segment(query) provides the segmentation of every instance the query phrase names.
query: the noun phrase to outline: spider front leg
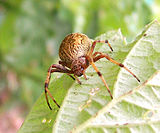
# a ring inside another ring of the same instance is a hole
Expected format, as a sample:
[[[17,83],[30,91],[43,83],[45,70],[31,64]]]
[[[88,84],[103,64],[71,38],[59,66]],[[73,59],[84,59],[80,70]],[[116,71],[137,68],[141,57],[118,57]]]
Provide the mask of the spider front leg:
[[[70,74],[70,70],[69,70],[64,67],[60,65],[56,65],[54,64],[50,66],[48,70],[47,77],[45,83],[45,95],[47,103],[50,109],[52,110],[52,109],[49,103],[47,94],[48,92],[48,94],[56,105],[60,108],[59,104],[58,104],[50,92],[48,88],[51,76],[51,73],[56,72],[58,72]]]
[[[126,70],[133,76],[139,81],[137,82],[140,82],[139,78],[127,68],[127,67],[120,63],[112,59],[109,55],[99,52],[95,52],[93,55],[97,56],[95,57],[93,59],[94,63],[95,62],[102,58],[105,58],[111,62],[125,69]],[[95,55],[100,54],[98,56]]]
[[[78,77],[74,74],[74,76],[77,81],[80,85],[82,84]],[[85,70],[83,70],[83,75],[86,81],[88,79],[85,73]]]
[[[74,74],[74,76],[77,81],[80,85],[82,84],[78,77]]]
[[[103,76],[96,66],[95,65],[93,58],[89,56],[86,56],[87,59],[92,66],[95,70],[102,81],[107,89],[107,90],[110,95],[111,99],[113,99],[113,97],[109,88]]]
[[[78,77],[74,74],[74,76],[77,81],[80,85],[82,84]],[[83,70],[83,75],[85,80],[88,80],[87,75],[86,77],[85,71],[86,69]]]

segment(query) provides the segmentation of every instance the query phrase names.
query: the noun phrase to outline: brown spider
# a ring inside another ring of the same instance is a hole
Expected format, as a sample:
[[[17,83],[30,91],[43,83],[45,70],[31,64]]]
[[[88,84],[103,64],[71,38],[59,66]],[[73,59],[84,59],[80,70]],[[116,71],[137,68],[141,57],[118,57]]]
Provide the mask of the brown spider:
[[[59,52],[59,56],[61,60],[60,59],[59,64],[53,64],[49,67],[46,81],[45,82],[45,95],[47,103],[50,109],[52,110],[48,100],[47,93],[49,94],[49,95],[57,106],[60,108],[60,107],[49,91],[48,86],[50,81],[51,73],[56,72],[64,73],[68,74],[72,78],[77,80],[79,84],[81,84],[80,80],[77,78],[83,75],[86,80],[87,80],[87,78],[85,72],[89,65],[93,65],[92,66],[95,70],[103,82],[109,93],[111,98],[113,99],[112,95],[108,86],[104,78],[101,73],[95,65],[95,62],[102,58],[105,58],[111,62],[125,69],[132,75],[140,82],[140,81],[136,76],[136,75],[132,73],[129,69],[122,64],[112,59],[109,55],[105,53],[97,52],[93,53],[96,43],[107,43],[111,50],[112,52],[113,50],[108,40],[103,41],[99,40],[96,40],[92,42],[86,35],[79,33],[72,33],[74,34],[70,34],[65,37],[60,46]],[[72,73],[74,76],[74,77],[71,75]]]

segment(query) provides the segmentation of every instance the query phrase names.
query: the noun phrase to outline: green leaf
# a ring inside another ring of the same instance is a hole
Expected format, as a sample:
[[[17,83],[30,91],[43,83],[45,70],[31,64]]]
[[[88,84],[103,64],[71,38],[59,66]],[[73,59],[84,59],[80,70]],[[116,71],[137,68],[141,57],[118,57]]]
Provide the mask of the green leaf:
[[[80,85],[76,82],[74,82],[68,77],[66,75],[51,81],[50,89],[57,101],[61,106],[60,110],[56,112],[58,108],[53,104],[54,110],[50,111],[45,101],[44,94],[39,98],[20,130],[20,133],[27,132],[52,132],[56,133],[67,132],[130,132],[134,131],[137,132],[143,132],[147,131],[154,132],[159,131],[160,123],[160,112],[159,108],[160,102],[160,72],[157,70],[160,70],[160,42],[159,38],[160,34],[160,26],[158,22],[154,21],[144,29],[144,31],[130,44],[126,45],[125,39],[122,35],[120,31],[111,31],[98,37],[97,39],[105,40],[108,39],[114,50],[112,53],[106,44],[97,44],[95,52],[96,51],[107,53],[114,59],[124,64],[135,74],[140,78],[141,82],[139,84],[134,77],[124,70],[114,64],[109,62],[105,58],[95,63],[96,65],[103,75],[113,94],[114,98],[112,101],[104,85],[91,66],[87,70],[87,75],[89,79],[85,80],[81,76],[82,85]]]
[[[53,102],[53,105],[51,99],[50,101],[52,108],[52,110],[50,110],[46,102],[46,101],[45,97],[44,92],[38,99],[37,101],[33,107],[19,131],[19,133],[30,133],[34,132],[39,133],[48,133],[52,132],[52,127],[55,121],[57,114],[59,110],[55,104]],[[54,81],[50,86],[51,89],[50,90],[57,102],[58,102],[60,106],[67,92],[71,85],[72,85],[73,81],[71,78],[66,75],[61,76],[60,74],[54,74],[57,76],[54,76]]]

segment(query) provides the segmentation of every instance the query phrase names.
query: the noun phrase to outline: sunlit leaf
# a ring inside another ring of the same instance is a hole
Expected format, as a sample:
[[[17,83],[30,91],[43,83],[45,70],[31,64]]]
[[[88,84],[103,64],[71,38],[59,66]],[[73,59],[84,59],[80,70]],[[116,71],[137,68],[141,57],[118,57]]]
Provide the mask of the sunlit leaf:
[[[61,106],[59,111],[55,104],[53,103],[54,110],[50,111],[47,105],[43,94],[37,101],[20,130],[20,133],[27,132],[41,132],[46,133],[51,132],[57,133],[74,131],[73,132],[123,132],[143,132],[147,131],[154,132],[159,131],[160,123],[160,113],[159,109],[160,99],[160,88],[159,84],[160,80],[159,72],[160,66],[159,60],[160,60],[159,38],[160,34],[160,27],[159,22],[155,21],[147,26],[141,34],[130,44],[126,45],[125,39],[122,35],[120,31],[111,31],[98,37],[97,39],[105,40],[108,39],[114,50],[112,53],[106,44],[97,44],[96,51],[107,53],[114,59],[121,62],[140,78],[141,83],[138,83],[136,79],[122,68],[104,59],[96,62],[96,65],[103,75],[113,94],[114,98],[112,101],[104,85],[94,70],[91,65],[87,70],[88,81],[81,77],[82,86],[72,80],[66,75],[51,81],[50,89],[57,101]]]

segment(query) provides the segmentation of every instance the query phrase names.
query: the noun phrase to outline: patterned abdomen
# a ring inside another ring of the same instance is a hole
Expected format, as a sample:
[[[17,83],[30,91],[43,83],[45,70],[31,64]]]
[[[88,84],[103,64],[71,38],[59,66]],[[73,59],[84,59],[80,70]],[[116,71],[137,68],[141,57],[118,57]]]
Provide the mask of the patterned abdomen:
[[[59,56],[62,61],[65,62],[66,66],[70,68],[72,61],[78,59],[78,57],[85,56],[88,52],[90,48],[92,42],[91,41],[86,35],[79,33],[72,33],[74,34],[70,34],[65,37],[60,46],[59,52]]]

